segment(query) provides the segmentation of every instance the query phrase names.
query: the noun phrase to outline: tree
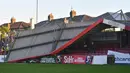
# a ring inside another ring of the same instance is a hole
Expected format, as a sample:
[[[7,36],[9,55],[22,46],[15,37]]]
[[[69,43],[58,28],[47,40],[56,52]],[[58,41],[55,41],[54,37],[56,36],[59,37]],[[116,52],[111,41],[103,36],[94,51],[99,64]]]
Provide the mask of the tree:
[[[0,40],[4,38],[7,38],[5,37],[9,35],[7,34],[11,31],[7,28],[9,27],[1,26],[0,29],[0,38],[1,36]]]

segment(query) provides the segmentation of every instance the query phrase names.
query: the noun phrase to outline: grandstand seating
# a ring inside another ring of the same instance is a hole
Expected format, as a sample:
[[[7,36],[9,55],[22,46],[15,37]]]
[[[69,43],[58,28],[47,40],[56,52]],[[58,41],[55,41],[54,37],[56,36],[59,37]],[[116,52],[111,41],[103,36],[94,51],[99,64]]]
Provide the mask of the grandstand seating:
[[[74,54],[79,55],[107,55],[108,50],[117,51],[117,52],[126,53],[130,53],[130,49],[126,48],[99,48],[94,51],[96,52],[89,52],[86,50],[77,50],[73,51],[70,53],[67,54],[76,55]]]

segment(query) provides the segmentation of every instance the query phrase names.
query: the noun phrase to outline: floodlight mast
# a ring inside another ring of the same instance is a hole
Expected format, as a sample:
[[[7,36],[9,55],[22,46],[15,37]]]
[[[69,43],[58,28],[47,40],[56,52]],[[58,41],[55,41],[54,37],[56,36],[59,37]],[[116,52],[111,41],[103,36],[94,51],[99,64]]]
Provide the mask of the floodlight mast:
[[[40,1],[36,0],[36,23],[38,23],[38,12],[39,14],[38,10],[40,10],[38,8],[39,4],[38,6],[39,2]]]

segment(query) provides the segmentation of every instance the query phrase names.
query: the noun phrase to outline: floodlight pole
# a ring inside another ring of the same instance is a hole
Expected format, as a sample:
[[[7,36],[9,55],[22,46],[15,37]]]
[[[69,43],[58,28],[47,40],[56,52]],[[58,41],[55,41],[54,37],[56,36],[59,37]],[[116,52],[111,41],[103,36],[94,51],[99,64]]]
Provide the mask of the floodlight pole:
[[[39,5],[38,1],[39,0],[36,0],[36,23],[38,23],[38,3]]]

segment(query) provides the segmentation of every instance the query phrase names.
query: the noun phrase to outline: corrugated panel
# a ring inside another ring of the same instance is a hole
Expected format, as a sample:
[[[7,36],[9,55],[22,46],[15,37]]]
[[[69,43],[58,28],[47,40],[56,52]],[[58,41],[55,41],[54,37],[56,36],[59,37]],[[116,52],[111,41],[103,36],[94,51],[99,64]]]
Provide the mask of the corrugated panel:
[[[32,36],[28,37],[22,38],[17,39],[15,43],[14,48],[19,48],[29,46],[38,44],[45,43],[53,41],[57,38],[57,34],[58,35],[60,31],[55,31],[53,32],[44,34]]]
[[[27,54],[29,49],[23,49],[19,50],[11,51],[10,56],[9,55],[8,61],[14,60],[18,59],[25,58]]]
[[[73,27],[79,27],[84,26],[88,26],[93,23],[95,22],[93,21],[89,21],[87,22],[82,22],[78,23],[80,22],[75,22],[71,24],[66,24],[66,28]]]
[[[33,30],[20,31],[18,36],[21,37],[19,36],[24,36],[38,33],[43,33],[48,31],[52,31],[60,28],[64,26],[64,24],[62,23],[58,24],[54,23],[56,24],[50,24],[52,25],[48,24],[48,26],[44,27],[42,27],[42,26]],[[70,24],[66,24],[66,28],[71,27],[76,27],[87,26],[93,23],[95,21],[89,21],[91,22],[87,21],[89,22],[85,22],[79,23],[80,22],[75,22],[71,24],[69,23]]]
[[[28,37],[24,38],[21,38],[16,40],[12,49],[15,49],[27,46],[31,45],[31,43],[33,39],[33,37]]]
[[[64,30],[62,35],[61,38],[62,39],[72,39],[73,38],[84,30],[86,28],[75,28],[77,29],[72,29]]]
[[[45,54],[49,54],[52,50],[52,44],[48,44],[46,45],[42,45],[35,47],[31,48],[29,51],[28,55],[26,57],[39,56]]]
[[[50,26],[42,27],[42,26],[38,28],[31,30],[21,31],[17,33],[19,33],[18,37],[23,36],[34,34],[39,33],[50,31],[52,31],[56,29],[61,28],[56,24],[49,25],[51,24],[48,25]]]
[[[51,35],[54,33],[52,32],[53,33],[49,33],[36,36],[35,36],[34,40],[36,40],[32,42],[35,42],[31,45],[37,44],[49,42],[54,40],[55,35]]]
[[[33,31],[31,30],[27,30],[23,31],[18,31],[18,36],[20,36],[29,35],[33,33]]]
[[[69,41],[61,41],[59,42],[58,43],[56,49],[58,49],[62,46],[67,42]]]
[[[51,24],[53,25],[46,27],[42,27],[35,29],[35,33],[38,33],[50,31],[52,30],[52,31],[61,27],[57,26],[59,25],[53,24],[55,25]]]
[[[40,56],[41,55],[50,53],[52,49],[52,44],[46,44],[48,45],[43,45],[30,48],[23,49],[17,50],[11,52],[9,57],[8,60],[8,61],[15,60],[24,59],[22,58],[27,58],[35,56]]]

